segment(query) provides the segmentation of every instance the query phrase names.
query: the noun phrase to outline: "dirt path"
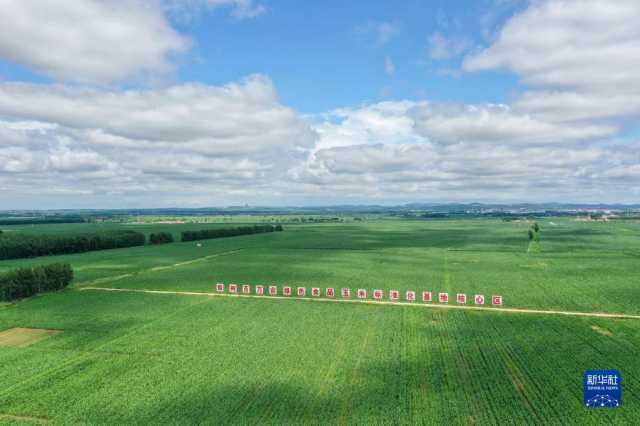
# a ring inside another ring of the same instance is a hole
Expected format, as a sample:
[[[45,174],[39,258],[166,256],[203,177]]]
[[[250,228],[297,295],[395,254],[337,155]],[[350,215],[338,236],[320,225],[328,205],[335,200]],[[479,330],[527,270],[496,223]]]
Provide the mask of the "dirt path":
[[[169,265],[159,266],[140,270],[130,273],[98,278],[93,280],[76,283],[74,285],[78,287],[84,287],[119,280],[133,276],[140,273],[149,272],[155,272],[168,269],[175,268],[218,257],[238,253],[244,249],[236,249],[233,250],[217,253]]]
[[[640,319],[640,315],[621,314],[617,313],[588,312],[550,310],[496,307],[452,305],[446,304],[429,304],[417,302],[399,302],[370,300],[317,298],[286,296],[251,295],[218,293],[153,290],[137,289],[115,288],[95,288],[85,287],[78,289],[82,291],[92,290],[101,291],[122,292],[173,295],[194,296],[246,298],[253,298],[269,300],[280,300],[282,299],[296,301],[363,304],[408,306],[420,308],[437,309],[451,309],[530,314],[571,316],[599,318],[632,319]]]
[[[0,420],[6,420],[14,422],[27,422],[39,424],[46,424],[51,423],[49,419],[39,417],[23,416],[8,414],[4,414],[0,413]]]

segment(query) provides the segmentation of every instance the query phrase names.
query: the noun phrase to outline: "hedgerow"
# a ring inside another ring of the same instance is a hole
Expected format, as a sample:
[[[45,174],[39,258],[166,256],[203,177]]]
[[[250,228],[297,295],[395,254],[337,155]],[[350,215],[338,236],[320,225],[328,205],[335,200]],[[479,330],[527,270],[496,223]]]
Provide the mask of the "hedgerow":
[[[77,253],[100,250],[138,246],[144,245],[146,240],[145,235],[139,232],[127,230],[117,230],[99,233],[66,235],[47,235],[5,234],[0,237],[0,260],[10,259],[27,258],[50,255]]]
[[[182,241],[194,241],[198,240],[223,238],[237,236],[273,232],[277,230],[273,225],[255,225],[254,226],[214,229],[209,229],[194,231],[186,231],[182,232]]]
[[[87,221],[81,217],[73,217],[67,216],[65,217],[52,217],[30,218],[16,218],[12,219],[2,218],[0,220],[0,225],[25,225],[48,224],[58,224],[79,223],[83,223]]]
[[[73,278],[73,271],[71,265],[66,263],[58,263],[28,268],[20,268],[0,275],[0,300],[5,301],[11,301],[16,299],[28,297],[38,293],[47,291],[58,290],[68,286]]]
[[[149,239],[150,244],[163,244],[175,242],[172,234],[168,232],[160,232],[158,233],[154,233],[150,234]]]

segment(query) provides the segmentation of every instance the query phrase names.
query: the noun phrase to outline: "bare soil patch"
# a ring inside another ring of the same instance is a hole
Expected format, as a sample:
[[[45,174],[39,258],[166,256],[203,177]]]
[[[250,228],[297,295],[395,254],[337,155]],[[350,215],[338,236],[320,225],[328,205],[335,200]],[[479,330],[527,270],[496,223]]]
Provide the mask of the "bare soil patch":
[[[15,347],[22,348],[27,347],[48,337],[61,333],[61,330],[40,329],[16,327],[0,332],[0,346]]]

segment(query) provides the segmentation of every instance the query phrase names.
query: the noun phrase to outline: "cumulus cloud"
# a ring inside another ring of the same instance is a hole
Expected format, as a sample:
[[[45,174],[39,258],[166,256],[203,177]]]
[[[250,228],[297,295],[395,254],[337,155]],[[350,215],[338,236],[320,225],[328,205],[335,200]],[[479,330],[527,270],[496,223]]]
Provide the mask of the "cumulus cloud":
[[[580,147],[575,146],[562,148],[497,146],[492,149],[480,149],[474,144],[466,143],[444,146],[423,143],[419,144],[389,144],[361,145],[323,149],[314,154],[314,163],[296,175],[307,191],[327,196],[331,190],[335,196],[355,195],[371,200],[397,201],[418,200],[445,201],[459,200],[508,201],[520,200],[531,201],[557,201],[561,196],[563,200],[601,201],[632,201],[640,189],[629,185],[622,187],[613,178],[622,176],[622,182],[628,182],[638,170],[637,160],[621,158],[616,148]]]
[[[0,56],[11,62],[32,68],[45,75],[55,79],[95,83],[109,83],[135,77],[166,74],[172,70],[171,57],[188,49],[189,41],[174,30],[167,21],[158,3],[139,0],[129,1],[118,0],[106,2],[94,0],[60,1],[56,2],[31,0],[4,0],[0,9]]]
[[[514,112],[508,105],[439,105],[435,104],[413,109],[415,125],[417,132],[435,141],[447,143],[468,142],[481,142],[495,144],[564,144],[579,140],[586,140],[611,136],[617,132],[617,127],[605,125],[582,125],[578,126],[562,125],[537,119],[525,114]]]
[[[0,83],[0,190],[15,202],[23,197],[40,200],[41,206],[69,207],[67,201],[92,207],[217,205],[244,202],[274,204],[353,202],[458,201],[636,201],[640,195],[640,141],[625,131],[640,113],[640,80],[635,71],[638,54],[637,1],[534,1],[526,10],[511,17],[489,46],[464,58],[464,71],[508,69],[520,76],[526,89],[509,104],[461,104],[402,100],[339,108],[304,119],[278,100],[276,88],[268,78],[256,75],[221,87],[189,82],[160,88],[128,90],[65,84]],[[186,42],[172,30],[159,10],[167,3],[135,3],[178,42],[152,51],[154,60],[134,58],[98,75],[88,65],[42,60],[28,47],[19,61],[58,78],[102,83],[170,67],[170,55],[184,50]],[[390,42],[398,32],[397,23],[368,22],[358,33],[375,46]],[[469,47],[435,33],[431,53],[439,60],[465,53]],[[229,7],[237,13],[262,10],[256,1],[192,0],[197,7]],[[100,13],[107,3],[81,2]],[[385,58],[385,71],[396,69],[390,57]],[[2,37],[0,52],[15,43]],[[110,5],[108,13],[119,13],[122,3]],[[93,41],[118,42],[118,30],[113,37]],[[28,0],[17,8],[32,13]],[[136,54],[112,52],[114,59]],[[69,55],[83,50],[70,44]]]
[[[496,42],[488,48],[467,58],[464,65],[467,70],[484,70],[502,67],[515,71],[529,84],[534,85],[596,89],[601,88],[610,88],[638,81],[638,75],[634,71],[640,64],[640,27],[636,24],[640,18],[640,4],[634,0],[622,0],[613,2],[605,0],[554,0],[534,3],[529,9],[513,17],[501,31]]]
[[[278,186],[284,188],[286,171],[305,158],[305,152],[313,148],[316,134],[294,111],[280,104],[271,82],[264,77],[254,76],[240,82],[218,87],[201,85],[181,85],[160,89],[130,91],[87,89],[74,86],[58,86],[10,83],[0,84],[0,115],[6,118],[0,122],[0,139],[4,145],[0,157],[0,186],[10,193],[33,193],[37,188],[57,191],[80,190],[100,200],[107,192],[124,198],[144,196],[147,203],[175,193],[175,200],[202,201],[209,197],[209,204],[232,201],[231,195],[243,190],[254,196],[276,196]]]
[[[414,123],[408,112],[418,104],[411,101],[400,101],[398,102],[385,102],[354,108],[343,108],[332,111],[324,116],[325,120],[313,126],[319,137],[317,149],[355,145],[416,141],[417,136],[413,129]]]
[[[605,0],[546,0],[533,3],[527,10],[512,17],[500,31],[496,41],[489,47],[466,57],[462,66],[468,71],[507,69],[517,73],[524,83],[535,88],[516,102],[518,108],[549,119],[560,120],[572,119],[583,120],[640,114],[640,74],[636,72],[640,65],[640,3],[634,0],[622,0],[613,2]]]
[[[76,129],[101,130],[110,136],[128,139],[160,141],[173,141],[178,145],[186,142],[225,147],[235,150],[262,150],[266,145],[277,146],[292,140],[304,139],[306,126],[298,119],[294,111],[277,103],[276,91],[269,80],[261,76],[253,76],[241,82],[219,87],[199,84],[182,84],[154,90],[115,91],[83,88],[72,86],[58,86],[21,83],[0,83],[0,114],[19,119],[26,118]]]
[[[425,102],[402,101],[380,103],[336,110],[314,126],[320,136],[317,146],[306,162],[291,170],[290,175],[306,192],[320,196],[357,194],[364,199],[407,201],[412,200],[503,200],[551,201],[563,196],[567,200],[590,201],[631,201],[640,188],[626,187],[626,192],[611,187],[632,178],[640,159],[632,151],[640,147],[640,143],[601,143],[603,139],[617,134],[617,128],[606,125],[581,125],[543,121],[518,112],[505,105],[462,105]]]
[[[633,0],[609,1],[544,0],[532,2],[528,8],[509,19],[490,46],[465,57],[464,71],[507,69],[516,73],[528,89],[509,105],[481,104],[472,105],[423,102],[388,102],[335,111],[325,123],[316,126],[321,140],[304,167],[297,168],[293,173],[308,191],[326,195],[329,189],[342,194],[357,194],[366,200],[450,200],[543,201],[636,202],[640,192],[640,141],[624,133],[632,119],[640,114],[640,74],[634,71],[640,67],[640,3]],[[430,39],[431,55],[436,59],[447,59],[464,52],[469,46],[435,33]]]

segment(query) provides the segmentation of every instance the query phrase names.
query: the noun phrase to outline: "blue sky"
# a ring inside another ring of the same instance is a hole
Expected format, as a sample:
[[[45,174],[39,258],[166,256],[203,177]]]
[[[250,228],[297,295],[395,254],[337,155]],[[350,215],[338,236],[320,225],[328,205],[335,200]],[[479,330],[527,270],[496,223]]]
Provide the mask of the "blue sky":
[[[446,1],[409,1],[400,5],[387,1],[355,2],[333,1],[307,2],[303,8],[295,1],[275,1],[267,4],[268,10],[259,18],[246,23],[219,11],[180,25],[196,42],[191,56],[180,69],[178,78],[185,81],[197,80],[213,84],[221,84],[254,73],[269,75],[277,86],[283,102],[305,113],[315,113],[345,106],[393,98],[430,99],[460,102],[502,102],[518,88],[516,76],[509,73],[468,74],[458,77],[441,74],[447,70],[458,70],[461,56],[438,60],[430,58],[428,38],[437,32],[466,39],[479,47],[488,41],[483,38],[483,32],[491,32],[516,9],[519,2],[510,2],[485,22],[478,22],[478,16],[488,16],[491,11],[482,6],[492,2]],[[390,58],[396,69],[392,75],[385,71],[385,58]],[[382,25],[390,25],[390,34],[386,36],[380,34]]]
[[[640,81],[636,72],[640,55],[640,4],[633,0],[534,0],[311,2],[264,0],[68,0],[53,5],[35,0],[10,0],[0,12],[0,187],[10,208],[70,207],[132,207],[307,204],[496,201],[635,202],[640,194],[640,166],[637,119],[640,114]]]

